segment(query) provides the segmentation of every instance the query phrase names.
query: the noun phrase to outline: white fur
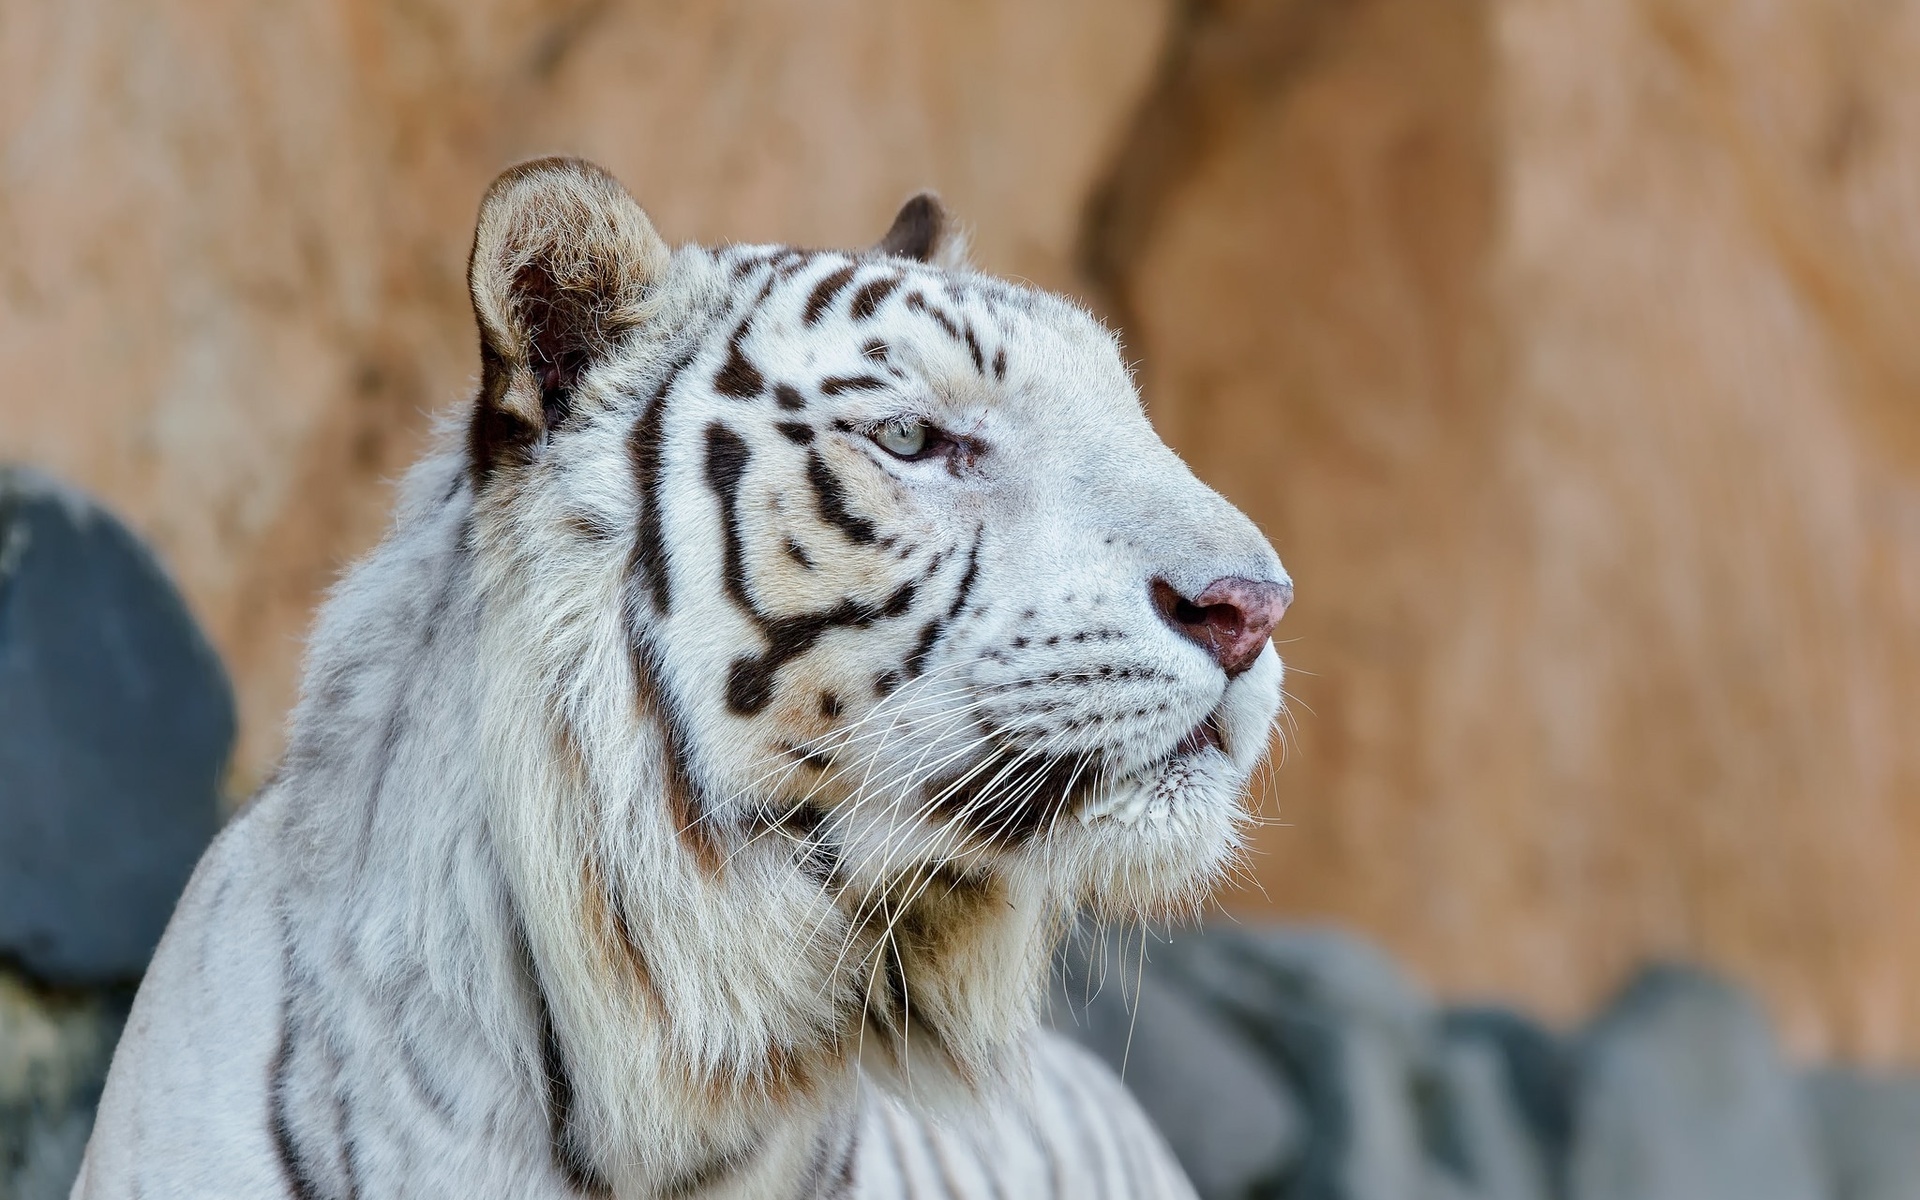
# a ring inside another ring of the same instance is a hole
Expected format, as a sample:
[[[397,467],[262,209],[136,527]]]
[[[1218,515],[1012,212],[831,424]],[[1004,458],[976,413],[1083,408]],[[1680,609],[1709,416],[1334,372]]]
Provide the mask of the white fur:
[[[1244,516],[1198,482],[1150,430],[1110,334],[1062,299],[895,258],[787,255],[778,247],[656,249],[650,224],[594,176],[590,221],[538,223],[547,242],[612,230],[624,325],[566,395],[566,415],[489,473],[476,472],[454,424],[406,480],[392,533],[336,587],[319,617],[282,770],[207,852],[136,1000],[75,1195],[566,1196],[583,1179],[625,1197],[833,1195],[850,1178],[860,1195],[1188,1195],[1165,1149],[1104,1068],[1033,1029],[1051,950],[1073,911],[1157,915],[1196,896],[1236,846],[1240,790],[1265,749],[1282,673],[1272,648],[1235,680],[1161,621],[1146,596],[1153,577],[1191,594],[1217,576],[1284,580],[1275,555]],[[928,804],[969,770],[999,773],[979,803],[1011,816],[1062,782],[1031,777],[1040,750],[1093,771],[1091,795],[1022,838]],[[829,627],[772,675],[771,700],[750,713],[728,702],[729,671],[768,645],[770,620],[901,599],[900,612]],[[647,500],[634,463],[635,434],[668,373],[658,484],[671,602],[662,613],[635,562]],[[489,200],[476,253],[476,309],[509,360],[527,332],[514,273],[542,251],[520,246],[489,276],[487,229],[521,230]],[[736,525],[755,618],[730,594],[725,506],[710,480],[716,424],[745,447]],[[968,438],[967,461],[894,462],[864,432],[907,414]],[[803,413],[715,390],[734,346],[764,377],[806,390]],[[519,355],[499,401],[524,423],[543,421],[536,357]],[[820,454],[871,537],[822,518],[807,455]],[[901,280],[869,319],[848,315],[853,292],[882,276]],[[886,385],[828,395],[822,381],[876,373],[873,342],[885,344]],[[1226,748],[1179,755],[1175,745],[1209,716]],[[829,311],[806,314],[824,280],[852,266]],[[675,763],[695,799],[697,829],[680,826]],[[577,273],[607,260],[590,244],[568,249]],[[776,430],[781,419],[811,424],[806,445]],[[539,175],[513,183],[547,204]],[[947,617],[972,562],[968,601]]]

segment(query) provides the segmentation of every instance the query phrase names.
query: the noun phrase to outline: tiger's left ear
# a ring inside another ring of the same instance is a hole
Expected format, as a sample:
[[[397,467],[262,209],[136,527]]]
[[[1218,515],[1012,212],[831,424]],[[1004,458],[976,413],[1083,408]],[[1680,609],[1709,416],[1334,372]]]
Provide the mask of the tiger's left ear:
[[[907,258],[951,269],[969,267],[965,233],[947,211],[937,195],[928,190],[915,195],[904,203],[887,232],[874,249],[881,254]]]
[[[468,435],[475,480],[482,481],[503,461],[528,461],[535,446],[572,414],[575,390],[583,375],[653,314],[658,283],[671,254],[644,212],[617,180],[600,167],[578,158],[545,158],[510,168],[493,182],[482,201],[469,263],[469,287],[480,339],[481,388]]]

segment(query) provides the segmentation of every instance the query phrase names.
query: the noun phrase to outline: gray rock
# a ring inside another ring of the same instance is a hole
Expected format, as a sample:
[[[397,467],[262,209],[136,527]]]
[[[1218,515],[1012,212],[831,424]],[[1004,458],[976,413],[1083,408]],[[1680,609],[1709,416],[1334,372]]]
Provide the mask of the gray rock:
[[[1702,971],[1658,966],[1638,977],[1590,1029],[1580,1050],[1570,1180],[1571,1200],[1822,1200],[1829,1195],[1820,1174],[1814,1138],[1796,1079],[1782,1062],[1760,1010],[1746,994]]]
[[[82,498],[28,471],[0,468],[0,954],[43,981],[68,985],[135,980],[143,969],[189,873],[218,824],[217,788],[235,728],[231,692],[220,664],[151,554],[115,520]]]
[[[1448,1038],[1439,1046],[1439,1085],[1434,1103],[1445,1113],[1430,1120],[1445,1130],[1455,1153],[1456,1175],[1471,1182],[1474,1194],[1488,1200],[1547,1200],[1557,1194],[1552,1185],[1548,1155],[1532,1134],[1510,1084],[1506,1063],[1498,1044],[1480,1038]]]
[[[1803,1084],[1819,1133],[1833,1200],[1920,1200],[1920,1076],[1869,1075],[1836,1069],[1813,1072]]]
[[[1100,1056],[1116,1070],[1174,1150],[1203,1200],[1231,1200],[1275,1194],[1300,1157],[1305,1129],[1297,1103],[1251,1041],[1164,980],[1151,942],[1144,965],[1138,957],[1141,942],[1136,934],[1127,945],[1118,940],[1083,940],[1070,947],[1057,979],[1050,1013],[1054,1027]]]
[[[126,1018],[129,995],[124,988],[109,994],[51,993],[0,968],[0,1200],[55,1200],[68,1194],[79,1165],[113,1048]]]
[[[1546,1195],[1561,1196],[1566,1194],[1568,1161],[1572,1140],[1573,1066],[1566,1043],[1534,1020],[1514,1010],[1488,1005],[1453,1008],[1443,1016],[1440,1029],[1448,1047],[1466,1045],[1484,1049],[1497,1057],[1498,1079],[1507,1104],[1521,1123],[1543,1176]]]
[[[1204,937],[1178,937],[1160,955],[1167,980],[1176,980],[1205,1005],[1232,1022],[1280,1071],[1305,1112],[1309,1137],[1296,1167],[1276,1196],[1294,1200],[1449,1200],[1480,1195],[1462,1162],[1448,1159],[1454,1148],[1430,1118],[1444,1110],[1434,1069],[1435,1023],[1432,1006],[1381,953],[1358,939],[1330,930],[1211,928]]]

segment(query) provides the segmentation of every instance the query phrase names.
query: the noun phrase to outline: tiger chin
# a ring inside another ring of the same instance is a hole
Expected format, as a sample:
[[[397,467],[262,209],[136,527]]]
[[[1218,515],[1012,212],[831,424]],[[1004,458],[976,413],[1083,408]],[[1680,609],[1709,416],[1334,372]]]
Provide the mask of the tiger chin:
[[[667,246],[623,187],[590,163],[547,158],[506,171],[483,198],[468,271],[479,342],[478,392],[406,478],[389,535],[334,588],[317,618],[283,763],[203,858],[154,959],[113,1064],[75,1195],[792,1197],[1191,1195],[1170,1154],[1104,1066],[1036,1028],[1052,950],[1076,912],[1129,920],[1191,905],[1237,848],[1245,783],[1267,748],[1283,672],[1269,637],[1293,585],[1253,523],[1197,480],[1152,431],[1112,334],[1069,301],[973,272],[938,201],[916,196],[872,249],[831,253],[775,245]]]

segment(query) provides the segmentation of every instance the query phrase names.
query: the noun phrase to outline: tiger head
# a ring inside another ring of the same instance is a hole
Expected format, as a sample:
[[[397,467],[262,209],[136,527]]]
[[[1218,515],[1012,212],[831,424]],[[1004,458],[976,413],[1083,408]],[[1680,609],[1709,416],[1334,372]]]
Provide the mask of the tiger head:
[[[1011,956],[1029,983],[1065,913],[1090,908],[1114,917],[1160,912],[1195,895],[1235,850],[1247,780],[1266,751],[1281,697],[1282,665],[1268,637],[1293,593],[1279,559],[1249,519],[1198,480],[1152,430],[1112,333],[1068,300],[974,273],[959,258],[949,220],[929,195],[911,200],[876,248],[840,254],[776,246],[668,247],[613,178],[578,160],[547,159],[503,174],[483,203],[469,274],[482,343],[481,389],[467,432],[467,466],[495,598],[519,615],[507,636],[543,657],[547,690],[561,754],[601,795],[600,873],[658,872],[763,889],[762,904],[815,903],[841,952],[866,930],[885,965],[856,987],[866,1008],[916,1004],[933,1020],[962,1007],[956,977]],[[671,855],[629,828],[651,820],[672,832]],[[622,808],[634,794],[658,798],[647,811]]]

